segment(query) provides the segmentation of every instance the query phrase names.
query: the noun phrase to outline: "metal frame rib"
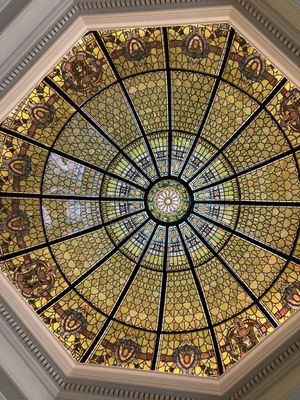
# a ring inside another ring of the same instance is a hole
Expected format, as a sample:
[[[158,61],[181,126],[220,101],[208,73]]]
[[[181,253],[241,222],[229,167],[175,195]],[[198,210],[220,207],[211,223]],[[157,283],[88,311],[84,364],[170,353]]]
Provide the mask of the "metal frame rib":
[[[226,47],[221,65],[219,71],[218,75],[215,81],[214,86],[211,92],[210,98],[202,119],[201,120],[200,125],[196,134],[196,136],[192,145],[190,148],[185,160],[181,168],[181,170],[178,176],[181,178],[188,163],[192,155],[197,144],[199,138],[200,138],[205,125],[214,102],[216,94],[218,90],[221,80],[228,58],[230,50],[233,40],[235,34],[235,30],[231,27],[229,34]]]
[[[160,175],[159,169],[155,159],[153,151],[150,144],[146,133],[142,123],[134,106],[130,96],[122,79],[105,45],[98,32],[94,30],[93,34],[96,38],[97,42],[106,58],[119,84],[129,106],[138,126],[146,145],[149,154],[153,165],[156,171],[158,178]],[[150,180],[150,178],[147,179]]]
[[[178,231],[187,259],[189,263],[190,268],[198,293],[200,299],[202,304],[203,309],[210,332],[213,345],[214,349],[219,372],[220,376],[224,372],[223,367],[222,359],[216,336],[214,331],[212,321],[211,319],[208,305],[206,301],[204,291],[203,291],[200,279],[196,272],[194,264],[186,244],[181,231],[180,227],[178,227]]]
[[[119,197],[99,196],[96,195],[92,196],[76,195],[60,194],[42,194],[34,193],[12,192],[6,192],[0,191],[0,197],[24,198],[41,199],[67,200],[74,200],[97,201],[110,201],[129,202],[127,203],[134,202],[141,202],[145,200],[142,198]]]
[[[169,228],[167,225],[165,228],[165,241],[163,265],[162,278],[161,288],[160,305],[159,313],[158,317],[157,332],[153,354],[151,366],[151,370],[155,370],[158,357],[159,353],[159,348],[161,337],[163,322],[164,313],[165,305],[166,290],[167,282],[167,271],[168,249],[168,238]]]
[[[271,92],[256,109],[249,117],[223,145],[219,149],[209,160],[188,179],[187,183],[190,183],[192,181],[202,172],[221,154],[228,148],[230,144],[234,142],[244,131],[256,118],[265,108],[266,106],[275,96],[283,87],[287,81],[284,77]]]
[[[125,183],[135,187],[143,191],[145,191],[144,187],[136,183],[114,173],[104,169],[96,165],[81,159],[73,156],[69,154],[54,148],[53,146],[49,146],[42,143],[37,142],[29,137],[25,137],[22,135],[16,132],[3,127],[0,129],[5,133],[37,147],[41,148],[51,153],[58,155],[76,163],[98,172],[102,174],[102,175],[106,175],[112,177]],[[43,175],[41,178],[44,179]]]
[[[199,217],[205,221],[214,225],[224,230],[225,231],[235,235],[255,245],[284,259],[285,260],[289,260],[294,262],[298,264],[300,264],[300,260],[292,255],[289,255],[254,238],[243,233],[236,229],[233,229],[219,222],[201,214],[194,210],[193,213],[194,214]]]
[[[226,262],[201,234],[197,231],[193,225],[188,221],[187,222],[188,224],[193,231],[197,236],[203,243],[207,248],[221,264],[225,269],[238,283],[242,287],[245,292],[257,306],[264,315],[270,322],[275,329],[279,325],[272,316],[263,306],[259,301],[259,300],[230,265]]]
[[[74,108],[93,128],[109,143],[132,165],[133,165],[136,170],[149,182],[151,182],[149,178],[142,168],[118,145],[117,142],[113,141],[111,138],[101,127],[94,119],[79,106],[74,102],[72,98],[68,95],[57,85],[47,76],[44,78],[44,82],[52,88],[56,92]]]
[[[147,251],[153,237],[157,229],[157,225],[156,225],[148,239],[146,244],[127,282],[119,296],[119,297],[111,311],[108,318],[107,318],[102,327],[95,337],[93,341],[83,356],[80,362],[85,362],[89,359],[102,337],[105,333],[110,324],[119,308],[128,292],[141,266],[142,261]]]
[[[173,125],[172,114],[172,84],[171,80],[170,61],[169,51],[168,36],[167,28],[163,27],[162,30],[164,47],[165,59],[166,72],[167,86],[167,91],[168,113],[168,175],[171,176],[172,174],[172,132]]]
[[[280,153],[263,161],[253,165],[243,170],[227,176],[219,180],[215,181],[210,184],[204,185],[199,189],[194,190],[194,193],[213,187],[244,175],[251,172],[269,165],[286,157],[293,155],[296,151],[300,150],[300,145],[299,145],[294,148]]]
[[[36,311],[40,315],[46,310],[53,305],[68,293],[89,276],[117,252],[119,251],[121,247],[149,221],[148,218],[139,225],[117,245],[110,251],[100,260],[74,281],[69,283],[69,286],[61,292],[56,296],[54,297],[43,306]],[[68,281],[67,278],[64,279]]]
[[[10,253],[0,256],[0,262],[8,260],[15,257],[24,255],[34,251],[60,243],[95,231],[100,229],[106,226],[113,224],[129,217],[134,216],[145,211],[145,209],[140,209],[140,210],[120,216],[116,218],[93,226],[83,230],[78,231],[62,237],[48,241],[46,236],[44,243],[37,245],[29,247]]]

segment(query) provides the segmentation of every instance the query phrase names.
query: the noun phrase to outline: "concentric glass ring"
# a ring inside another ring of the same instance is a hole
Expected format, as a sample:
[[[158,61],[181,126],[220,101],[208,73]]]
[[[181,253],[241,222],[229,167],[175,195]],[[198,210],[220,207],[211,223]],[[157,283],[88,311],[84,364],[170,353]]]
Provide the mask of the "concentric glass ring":
[[[192,200],[189,192],[182,183],[175,179],[167,179],[165,178],[155,183],[150,189],[146,197],[147,207],[151,215],[159,222],[170,224],[176,223],[184,218],[190,210]]]

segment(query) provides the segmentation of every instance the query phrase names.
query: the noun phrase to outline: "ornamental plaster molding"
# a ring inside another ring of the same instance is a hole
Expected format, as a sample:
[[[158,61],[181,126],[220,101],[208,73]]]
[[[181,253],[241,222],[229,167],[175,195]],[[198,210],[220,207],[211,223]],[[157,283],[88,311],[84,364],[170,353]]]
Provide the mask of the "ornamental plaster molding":
[[[257,21],[257,23],[264,27],[266,31],[268,31],[274,39],[279,41],[286,49],[288,54],[290,52],[296,56],[298,60],[297,61],[299,64],[300,58],[299,60],[300,54],[299,31],[297,32],[289,25],[287,20],[283,21],[281,17],[273,10],[261,0],[256,0],[254,5],[254,0],[236,0],[239,4],[246,13]]]
[[[283,368],[285,363],[294,355],[300,352],[300,340],[298,340],[291,345],[284,351],[273,360],[273,361],[263,368],[248,382],[242,385],[235,393],[231,395],[229,400],[240,400],[253,399],[254,393],[255,392],[257,396],[264,391],[259,385],[265,383],[265,379],[272,378],[273,383],[275,376],[274,378],[275,373],[279,371],[280,368]],[[294,362],[297,364],[298,360]],[[266,387],[264,384],[264,389]]]
[[[259,399],[260,394],[276,383],[283,375],[299,365],[300,359],[300,312],[298,312],[266,338],[246,355],[232,368],[218,378],[203,378],[192,376],[167,374],[151,371],[137,371],[124,368],[79,364],[74,362],[59,342],[52,335],[41,321],[2,273],[0,273],[0,331],[47,391],[51,400],[91,400],[96,398],[105,400],[120,399],[155,400],[197,400],[201,395],[201,400],[248,400]]]
[[[286,61],[299,67],[300,51],[300,32],[296,30],[285,21],[278,17],[275,11],[266,6],[262,0],[209,0],[100,0],[96,1],[78,0],[63,0],[51,10],[38,27],[31,32],[3,63],[0,72],[0,94],[5,95],[17,81],[38,59],[72,22],[87,14],[103,14],[121,12],[127,14],[137,11],[149,12],[160,8],[161,12],[176,10],[179,17],[179,10],[189,10],[192,17],[195,7],[205,9],[218,9],[227,6],[241,13],[247,18],[251,20],[257,30],[262,31],[287,57]],[[149,24],[156,22],[150,18]]]

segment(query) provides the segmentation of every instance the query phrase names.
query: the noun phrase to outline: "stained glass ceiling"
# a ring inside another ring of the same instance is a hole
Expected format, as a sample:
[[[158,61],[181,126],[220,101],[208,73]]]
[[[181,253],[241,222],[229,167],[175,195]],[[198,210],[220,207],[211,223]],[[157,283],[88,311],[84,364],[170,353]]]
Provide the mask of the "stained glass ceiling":
[[[244,38],[227,24],[215,24],[91,32],[85,35],[11,113],[1,124],[1,223],[1,268],[8,278],[76,361],[80,362],[204,376],[219,376],[300,308],[299,194],[300,91],[290,82]]]

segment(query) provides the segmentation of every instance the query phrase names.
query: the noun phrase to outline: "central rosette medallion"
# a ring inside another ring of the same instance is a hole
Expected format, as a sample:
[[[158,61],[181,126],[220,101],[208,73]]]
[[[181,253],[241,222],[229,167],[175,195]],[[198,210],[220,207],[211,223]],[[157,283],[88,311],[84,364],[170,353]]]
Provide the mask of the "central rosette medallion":
[[[174,179],[164,179],[155,183],[150,189],[147,196],[147,205],[149,210],[153,217],[161,222],[168,223],[175,223],[181,220],[189,211],[191,204],[191,197],[189,192],[185,186],[180,182]]]

